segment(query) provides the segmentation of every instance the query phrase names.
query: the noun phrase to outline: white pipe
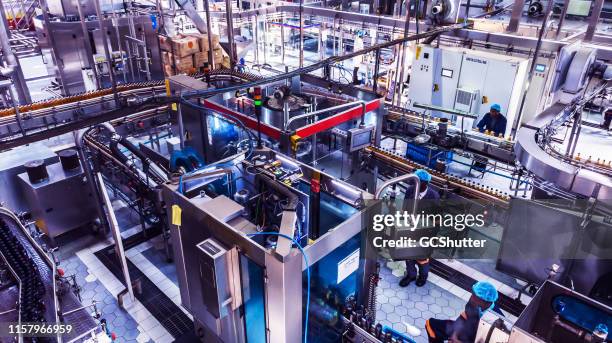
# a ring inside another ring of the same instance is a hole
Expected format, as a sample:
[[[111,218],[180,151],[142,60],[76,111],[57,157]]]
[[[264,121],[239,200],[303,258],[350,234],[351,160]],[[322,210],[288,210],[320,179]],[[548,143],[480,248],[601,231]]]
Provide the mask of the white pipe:
[[[306,118],[331,111],[337,110],[357,104],[361,104],[362,108],[362,122],[363,124],[366,111],[366,102],[363,100],[358,100],[358,101],[347,103],[324,109],[293,117],[288,120],[286,126],[287,131],[293,122],[297,120]]]
[[[390,179],[386,181],[376,190],[374,199],[380,199],[383,192],[386,188],[393,185],[404,181],[413,180],[415,184],[415,190],[413,198],[413,213],[416,213],[419,191],[420,193],[420,179],[416,174],[412,173],[403,175]]]

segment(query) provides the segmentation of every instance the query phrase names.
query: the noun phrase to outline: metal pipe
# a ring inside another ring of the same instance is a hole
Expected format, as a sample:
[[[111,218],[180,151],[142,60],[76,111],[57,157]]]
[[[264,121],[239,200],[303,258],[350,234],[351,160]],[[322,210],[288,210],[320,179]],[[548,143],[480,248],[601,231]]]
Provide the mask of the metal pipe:
[[[564,23],[568,8],[570,1],[571,0],[565,0],[564,2],[564,6],[561,13],[557,30],[555,38],[558,40],[559,37]]]
[[[521,103],[513,124],[511,131],[511,138],[514,139],[521,123],[522,118],[522,114],[525,104],[528,91],[532,82],[533,77],[538,56],[542,45],[542,41],[550,23],[548,21],[552,12],[554,0],[549,0],[547,6],[546,13],[542,22],[542,23],[533,57],[528,74],[526,84],[521,101]]]
[[[412,214],[416,213],[419,191],[420,193],[420,180],[418,176],[413,173],[409,173],[411,174],[406,174],[390,179],[386,181],[376,190],[374,198],[377,199],[381,199],[382,192],[388,187],[397,184],[401,182],[412,180],[415,184],[415,191],[413,197],[413,209]]]
[[[520,20],[522,16],[524,8],[525,0],[515,0],[514,3],[509,24],[507,28],[507,31],[512,33],[517,31],[520,24]]]
[[[182,106],[180,102],[179,102],[177,106],[177,115],[178,129],[179,133],[178,133],[180,144],[180,146],[181,150],[185,148],[184,137],[184,126],[182,112]]]
[[[226,8],[226,19],[228,35],[228,40],[230,63],[230,69],[233,70],[236,62],[236,48],[234,38],[233,16],[232,13],[232,0],[225,0]]]
[[[595,33],[596,28],[600,17],[604,1],[605,0],[596,0],[590,17],[586,33],[584,39],[584,41],[591,41]]]
[[[209,5],[209,1],[207,0],[203,0],[204,2],[205,12],[206,22],[207,32],[207,36],[209,44],[208,57],[208,62],[211,67],[211,69],[215,69],[214,57],[213,52],[213,48],[212,30],[210,12]]]
[[[23,136],[26,136],[26,132],[24,127],[23,124],[21,114],[19,110],[19,106],[17,104],[14,100],[14,96],[12,88],[9,85],[8,89],[10,93],[13,100],[13,105],[15,112],[15,117],[17,121],[18,125]]]
[[[304,59],[304,50],[303,43],[304,39],[303,30],[303,1],[305,0],[300,0],[299,5],[299,15],[300,41],[299,48],[300,46],[299,57],[299,67],[301,68],[303,67]]]
[[[378,95],[377,91],[378,85],[378,78],[380,63],[380,49],[377,49],[375,53],[375,63],[373,79],[373,92]]]
[[[363,100],[358,100],[358,101],[347,103],[324,109],[297,116],[291,118],[287,121],[286,130],[288,130],[293,122],[297,120],[307,118],[331,111],[342,109],[353,105],[360,104],[362,105],[362,122],[364,121],[363,117],[365,116],[366,110],[366,102]]]

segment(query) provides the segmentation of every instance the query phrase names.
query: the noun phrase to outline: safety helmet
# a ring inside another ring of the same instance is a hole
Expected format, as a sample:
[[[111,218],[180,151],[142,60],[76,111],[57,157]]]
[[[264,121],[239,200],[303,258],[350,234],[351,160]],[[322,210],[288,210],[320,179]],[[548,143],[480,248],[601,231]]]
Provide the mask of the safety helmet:
[[[498,299],[499,294],[494,285],[487,281],[477,281],[472,287],[473,294],[479,298],[485,301],[493,303]]]
[[[423,169],[418,169],[413,173],[419,178],[421,182],[430,182],[432,177],[431,177],[430,173]]]

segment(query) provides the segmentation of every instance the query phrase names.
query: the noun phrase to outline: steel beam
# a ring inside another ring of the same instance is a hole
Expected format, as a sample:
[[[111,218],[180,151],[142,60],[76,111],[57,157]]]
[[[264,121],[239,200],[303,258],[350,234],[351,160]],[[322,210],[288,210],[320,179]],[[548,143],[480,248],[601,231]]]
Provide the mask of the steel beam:
[[[589,18],[589,21],[586,33],[583,41],[591,41],[595,33],[596,29],[601,13],[603,6],[604,0],[596,0],[591,14]]]
[[[524,8],[525,2],[525,0],[515,0],[514,3],[513,7],[510,21],[508,26],[507,29],[508,32],[515,32],[517,31],[519,26],[520,26],[520,20],[522,16]]]

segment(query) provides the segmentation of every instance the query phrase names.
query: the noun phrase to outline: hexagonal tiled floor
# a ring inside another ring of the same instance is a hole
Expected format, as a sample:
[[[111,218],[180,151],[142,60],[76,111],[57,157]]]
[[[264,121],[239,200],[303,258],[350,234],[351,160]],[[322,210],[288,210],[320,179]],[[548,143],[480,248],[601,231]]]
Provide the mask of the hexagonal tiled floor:
[[[66,260],[63,260],[60,267],[64,269],[67,275],[75,274],[77,282],[82,288],[81,296],[83,304],[91,304],[94,299],[97,301],[97,307],[103,318],[107,320],[110,330],[117,335],[117,342],[141,343],[150,341],[146,335],[140,336],[141,341],[137,339],[141,333],[137,328],[138,324],[133,319],[126,311],[119,308],[116,300],[96,278],[92,278],[88,272],[86,267],[76,255]],[[141,340],[147,337],[147,340]]]
[[[405,288],[401,288],[398,283],[403,274],[403,263],[392,262],[381,267],[381,280],[377,289],[377,320],[383,325],[388,326],[401,333],[407,333],[406,324],[415,326],[422,332],[418,337],[411,337],[418,343],[427,343],[427,335],[424,328],[425,320],[432,317],[442,319],[455,319],[464,308],[465,302],[456,296],[430,282],[422,287],[416,287],[414,283]]]

